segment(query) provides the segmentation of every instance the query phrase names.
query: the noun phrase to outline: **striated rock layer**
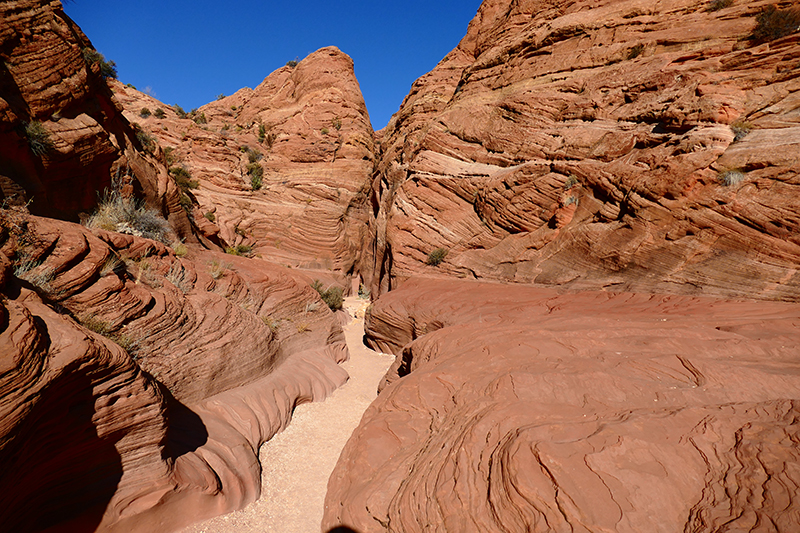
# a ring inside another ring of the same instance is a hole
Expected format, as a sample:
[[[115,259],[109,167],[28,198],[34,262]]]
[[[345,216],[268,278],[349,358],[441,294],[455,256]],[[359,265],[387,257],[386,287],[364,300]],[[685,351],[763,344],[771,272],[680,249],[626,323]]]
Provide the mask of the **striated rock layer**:
[[[553,290],[488,283],[414,278],[374,303],[366,321],[369,344],[399,356],[379,396],[348,443],[329,482],[324,529],[344,525],[362,533],[393,531],[613,531],[617,532],[796,531],[800,520],[800,430],[799,305],[786,303],[730,301],[699,297],[600,292],[560,293]]]
[[[12,0],[0,3],[0,153],[0,197],[4,205],[20,205],[29,202],[33,213],[78,221],[79,214],[89,212],[96,206],[99,194],[108,189],[126,187],[146,199],[150,207],[158,209],[182,238],[191,237],[191,227],[185,212],[179,205],[178,188],[168,175],[159,150],[133,129],[122,114],[122,108],[114,98],[101,74],[101,62],[89,40],[80,29],[64,12],[59,1]]]
[[[309,269],[334,270],[349,276],[364,269],[373,262],[367,223],[371,207],[368,201],[374,163],[373,132],[350,58],[333,46],[316,51],[293,67],[288,65],[272,73],[255,89],[245,88],[196,110],[183,119],[172,108],[119,82],[112,85],[127,117],[152,133],[162,146],[171,150],[172,164],[188,171],[198,188],[185,191],[199,204],[193,215],[201,231],[224,246],[249,245],[260,256],[280,264]]]
[[[194,251],[183,257],[156,241],[30,216],[17,209],[0,210],[0,429],[0,492],[5,498],[0,524],[3,531],[35,531],[51,527],[56,531],[169,531],[196,520],[237,509],[258,498],[260,486],[259,446],[286,426],[296,403],[323,399],[348,378],[337,364],[348,356],[339,321],[302,276],[272,264],[218,253]]]
[[[387,290],[418,273],[588,288],[737,296],[796,301],[800,293],[800,204],[799,145],[800,33],[764,43],[750,38],[758,13],[772,1],[734,2],[720,10],[721,2],[685,0],[660,4],[638,0],[548,2],[540,0],[485,0],[462,42],[429,73],[416,81],[401,108],[382,133],[381,155],[374,190],[380,209],[371,226],[376,234],[377,281],[372,294]],[[439,267],[426,265],[430,252],[440,248],[448,253]]]

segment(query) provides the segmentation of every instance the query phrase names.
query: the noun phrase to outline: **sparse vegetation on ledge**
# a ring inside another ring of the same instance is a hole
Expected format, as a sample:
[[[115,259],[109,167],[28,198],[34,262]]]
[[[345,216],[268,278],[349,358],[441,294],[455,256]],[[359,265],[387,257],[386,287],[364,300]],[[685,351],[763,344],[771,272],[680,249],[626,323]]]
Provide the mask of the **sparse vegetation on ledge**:
[[[100,73],[104,79],[112,78],[113,79],[117,79],[118,75],[115,62],[107,60],[101,53],[94,49],[90,48],[84,48],[82,51],[84,59],[89,66],[99,62],[100,69]]]
[[[448,250],[445,248],[438,248],[430,252],[426,260],[426,264],[432,266],[437,266],[442,263],[448,254]]]
[[[252,250],[252,246],[243,244],[239,244],[232,247],[226,247],[225,253],[238,256],[250,257]]]
[[[96,228],[139,236],[159,241],[167,244],[171,243],[168,237],[170,231],[168,223],[156,210],[148,208],[136,199],[122,196],[116,192],[107,192],[103,197],[97,209],[96,213],[89,218],[86,224],[88,228]]]
[[[45,155],[53,149],[53,144],[51,140],[49,131],[38,121],[32,121],[24,124],[24,132],[30,148],[33,153],[38,156]]]
[[[322,299],[332,311],[336,311],[342,309],[343,303],[344,302],[343,291],[341,287],[331,286],[326,289],[323,289],[322,284],[320,280],[314,280],[311,286],[317,291]]]
[[[756,18],[757,24],[751,35],[751,39],[756,42],[765,42],[775,40],[787,36],[800,30],[800,8],[794,8],[779,10],[773,4],[765,8]]]

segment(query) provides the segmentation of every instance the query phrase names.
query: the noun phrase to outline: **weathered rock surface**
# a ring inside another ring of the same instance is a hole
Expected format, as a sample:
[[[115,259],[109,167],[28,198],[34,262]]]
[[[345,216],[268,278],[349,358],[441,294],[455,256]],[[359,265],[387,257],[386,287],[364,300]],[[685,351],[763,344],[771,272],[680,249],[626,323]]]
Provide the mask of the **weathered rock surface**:
[[[0,198],[8,205],[30,203],[33,213],[77,221],[80,213],[91,211],[97,204],[98,194],[115,186],[128,186],[166,217],[181,238],[191,236],[191,226],[184,210],[180,206],[177,186],[168,175],[157,148],[148,149],[125,118],[101,74],[99,62],[86,59],[84,53],[95,49],[80,29],[63,11],[59,1],[11,0],[0,5],[0,152]]]
[[[167,531],[215,514],[237,509],[258,497],[260,484],[259,446],[285,426],[296,403],[323,399],[348,377],[337,364],[348,356],[339,321],[302,276],[268,263],[218,253],[194,251],[182,258],[161,243],[145,239],[27,215],[17,209],[2,210],[1,252],[0,373],[0,492],[6,497],[0,530],[31,531],[53,526],[58,530]]]
[[[361,533],[385,531],[595,531],[637,532],[714,531],[796,531],[800,520],[798,492],[800,451],[798,341],[800,334],[800,306],[788,303],[727,301],[702,297],[645,295],[603,292],[559,293],[554,290],[489,283],[415,278],[375,302],[366,320],[369,343],[399,356],[384,388],[347,445],[329,482],[324,529],[343,524]]]
[[[152,133],[162,146],[172,149],[173,164],[187,169],[199,187],[188,192],[200,204],[193,217],[208,237],[218,239],[223,246],[250,245],[262,258],[293,267],[334,270],[349,275],[365,269],[373,262],[367,223],[371,209],[369,195],[374,163],[373,132],[350,58],[332,46],[312,53],[294,67],[286,66],[272,73],[255,89],[246,88],[197,109],[192,118],[180,118],[173,109],[140,92],[115,82],[112,86],[128,117]],[[153,113],[160,108],[164,116],[141,116],[143,107]],[[254,186],[253,173],[263,173],[259,188]]]
[[[754,297],[797,301],[800,291],[800,204],[799,143],[800,36],[796,33],[764,44],[747,39],[767,1],[739,2],[713,12],[708,1],[683,0],[666,4],[629,0],[602,2],[485,1],[462,41],[432,72],[420,78],[382,135],[379,171],[374,188],[381,208],[371,225],[376,234],[378,284],[372,288],[376,295],[419,273],[589,288]],[[425,264],[429,253],[439,247],[450,251],[438,269]]]

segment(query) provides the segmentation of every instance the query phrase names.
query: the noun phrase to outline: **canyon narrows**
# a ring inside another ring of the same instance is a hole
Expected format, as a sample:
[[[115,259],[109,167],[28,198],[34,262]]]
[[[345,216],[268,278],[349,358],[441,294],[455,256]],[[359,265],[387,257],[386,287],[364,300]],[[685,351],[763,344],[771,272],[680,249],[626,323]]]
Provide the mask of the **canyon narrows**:
[[[269,497],[288,508],[307,494],[296,467],[293,493],[281,496],[268,481],[299,443],[280,447],[283,438],[333,449],[313,433],[341,415],[357,426],[348,441],[343,423],[335,440],[344,447],[308,473],[318,510],[331,467],[324,507],[281,530],[327,531],[342,526],[358,532],[467,531],[797,531],[800,527],[800,68],[800,12],[793,2],[680,0],[666,4],[629,0],[485,0],[457,47],[416,83],[386,128],[374,133],[350,58],[334,46],[323,48],[268,75],[261,83],[186,113],[104,75],[103,60],[57,1],[11,0],[0,4],[0,462],[0,529],[12,531],[175,531]],[[354,359],[340,297],[370,297],[363,342],[394,357],[374,401],[365,394],[337,408],[349,375],[390,361]],[[261,527],[238,514],[191,528]],[[332,399],[301,412],[299,426],[262,448],[289,424],[297,405]]]

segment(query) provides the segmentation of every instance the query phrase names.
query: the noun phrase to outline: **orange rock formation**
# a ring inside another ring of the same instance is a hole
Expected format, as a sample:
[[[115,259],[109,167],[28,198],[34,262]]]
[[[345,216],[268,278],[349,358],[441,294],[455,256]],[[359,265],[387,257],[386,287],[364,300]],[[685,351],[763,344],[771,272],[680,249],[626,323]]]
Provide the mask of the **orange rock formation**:
[[[359,531],[716,531],[726,527],[794,532],[799,524],[797,454],[800,229],[798,91],[800,87],[800,33],[769,40],[752,36],[757,16],[770,2],[682,0],[663,5],[633,0],[600,1],[485,0],[461,43],[432,71],[418,80],[385,131],[373,133],[350,58],[332,46],[269,75],[260,85],[205,105],[188,116],[117,81],[104,80],[90,42],[55,1],[15,0],[0,3],[0,477],[0,530],[172,531],[190,522],[242,507],[259,494],[258,447],[287,424],[296,403],[322,399],[348,378],[337,364],[348,356],[339,321],[309,285],[315,277],[345,285],[360,278],[379,296],[367,318],[369,343],[399,356],[375,402],[350,441],[330,482],[325,527],[346,525]],[[96,207],[99,192],[143,198],[189,247],[72,224]],[[222,254],[239,248],[251,258]]]
[[[710,1],[685,0],[658,5],[638,0],[561,2],[486,0],[462,41],[433,71],[419,79],[383,133],[377,187],[381,211],[373,222],[383,292],[415,274],[441,272],[462,277],[591,288],[797,300],[800,277],[798,166],[798,33],[764,44],[750,39],[758,14],[769,2],[736,2],[724,9],[710,10]],[[439,247],[450,251],[437,269],[424,265],[429,253]]]

